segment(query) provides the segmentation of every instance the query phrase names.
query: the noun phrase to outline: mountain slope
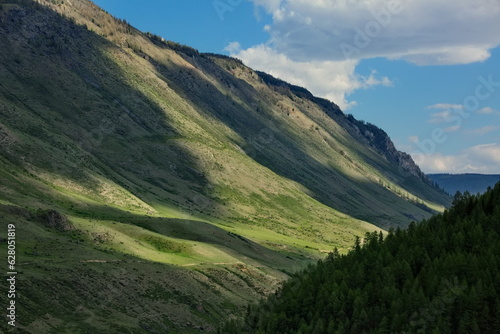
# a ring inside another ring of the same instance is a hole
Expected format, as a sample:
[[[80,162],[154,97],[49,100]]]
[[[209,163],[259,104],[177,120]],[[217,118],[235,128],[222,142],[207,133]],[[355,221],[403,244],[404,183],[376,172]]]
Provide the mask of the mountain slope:
[[[357,235],[392,226],[404,226],[448,205],[450,199],[432,187],[407,155],[396,151],[384,131],[344,115],[333,103],[313,97],[309,92],[254,71],[233,58],[208,54],[140,32],[85,0],[29,1],[0,1],[0,200],[3,225],[13,221],[24,236],[19,242],[19,265],[23,270],[23,303],[31,307],[19,310],[24,331],[33,333],[58,332],[66,321],[96,332],[110,332],[114,327],[139,332],[168,323],[170,330],[198,332],[203,323],[213,331],[213,325],[229,314],[237,314],[246,303],[276,288],[282,278],[333,247],[346,248]],[[111,303],[96,304],[94,299],[108,300],[110,292],[103,289],[109,282],[109,290],[121,295],[139,294],[139,310],[123,307],[132,301],[113,298]],[[54,284],[50,272],[60,273],[61,302],[45,305],[54,291],[35,288]],[[171,284],[176,285],[173,294],[149,303],[159,278],[162,292]],[[149,319],[139,325],[137,318],[153,308],[169,315],[169,319]],[[53,216],[69,222],[68,229],[53,224]],[[117,313],[107,320],[100,311],[103,306]],[[81,316],[68,320],[67,309],[78,311]],[[211,287],[196,297],[192,291],[202,291],[201,285]],[[202,309],[189,300],[202,300]],[[121,269],[125,268],[124,282],[119,279]],[[188,283],[174,281],[177,274]],[[95,298],[84,291],[95,291]]]
[[[495,188],[480,196],[456,196],[453,208],[418,224],[411,224],[407,230],[392,231],[384,238],[383,234],[368,233],[363,243],[357,242],[353,250],[347,255],[342,256],[337,252],[333,252],[323,261],[294,276],[275,294],[258,306],[250,308],[243,324],[230,323],[220,333],[443,333],[500,333],[500,256],[500,182]]]

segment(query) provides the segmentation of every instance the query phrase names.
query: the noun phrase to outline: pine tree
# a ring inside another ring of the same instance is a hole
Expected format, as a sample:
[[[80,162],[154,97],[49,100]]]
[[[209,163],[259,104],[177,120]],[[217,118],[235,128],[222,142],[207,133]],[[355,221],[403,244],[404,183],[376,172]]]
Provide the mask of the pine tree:
[[[246,327],[241,325],[235,332],[232,323],[225,327],[229,329],[226,333],[382,333],[500,333],[500,183],[483,196],[456,193],[454,207],[418,224],[411,224],[407,230],[390,230],[385,239],[381,233],[367,233],[363,243],[357,238],[351,252],[341,256],[336,249],[324,260],[292,276],[279,292],[256,308],[249,308],[245,321]]]

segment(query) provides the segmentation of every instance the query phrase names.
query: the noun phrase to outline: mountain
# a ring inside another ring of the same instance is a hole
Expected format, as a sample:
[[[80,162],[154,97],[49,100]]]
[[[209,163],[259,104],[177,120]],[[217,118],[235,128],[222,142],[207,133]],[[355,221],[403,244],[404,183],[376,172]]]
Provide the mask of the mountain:
[[[427,174],[428,178],[430,179],[451,195],[453,195],[458,191],[463,192],[467,191],[473,194],[482,193],[486,192],[488,188],[494,186],[500,179],[500,175],[496,174],[477,174],[468,173],[464,174]]]
[[[220,321],[239,315],[246,305],[274,291],[288,275],[321,257],[336,246],[344,253],[357,236],[426,218],[450,205],[450,198],[432,185],[407,154],[397,151],[385,131],[343,113],[334,103],[315,97],[307,91],[247,67],[237,59],[205,53],[138,30],[86,0],[4,0],[0,4],[0,215],[4,234],[8,224],[15,224],[18,282],[18,330],[22,333],[98,333],[213,332]],[[0,247],[7,252],[6,238],[1,239]],[[0,303],[6,306],[7,296],[1,294]]]
[[[258,306],[250,307],[243,324],[230,323],[220,332],[225,334],[238,333],[452,333],[462,334],[477,333],[500,333],[500,289],[500,182],[496,187],[482,195],[457,196],[452,208],[418,224],[412,223],[407,230],[391,230],[387,236],[377,232],[367,233],[362,243],[359,239],[348,255],[341,255],[335,251],[317,264],[295,275],[275,294]]]

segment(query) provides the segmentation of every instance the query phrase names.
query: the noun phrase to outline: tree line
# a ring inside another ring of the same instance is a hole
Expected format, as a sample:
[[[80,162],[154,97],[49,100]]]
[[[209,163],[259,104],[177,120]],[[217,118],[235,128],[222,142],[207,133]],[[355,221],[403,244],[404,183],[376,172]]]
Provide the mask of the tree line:
[[[343,256],[336,249],[324,259],[291,277],[280,290],[258,304],[249,306],[244,319],[230,321],[220,329],[218,333],[251,333],[260,334],[269,333],[318,334],[405,333],[460,334],[483,333],[500,333],[500,259],[500,183],[482,195],[456,193],[452,208],[419,223],[412,222],[407,229],[391,229],[387,235],[375,232],[366,234],[363,240],[357,238],[351,251]]]

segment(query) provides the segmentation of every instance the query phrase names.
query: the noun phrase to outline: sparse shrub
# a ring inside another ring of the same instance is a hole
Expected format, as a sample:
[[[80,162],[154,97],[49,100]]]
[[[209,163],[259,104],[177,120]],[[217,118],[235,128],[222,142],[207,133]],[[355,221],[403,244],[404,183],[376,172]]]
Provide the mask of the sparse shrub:
[[[112,236],[109,232],[105,232],[97,233],[99,232],[95,232],[90,234],[94,242],[99,243],[104,243],[112,241],[113,237]]]
[[[157,250],[162,252],[173,253],[180,253],[186,250],[186,246],[183,244],[171,241],[160,237],[152,236],[147,236],[141,239],[143,240],[152,246]]]
[[[36,215],[37,219],[41,222],[47,227],[56,229],[60,231],[70,231],[75,229],[67,217],[63,215],[57,211],[53,210],[46,210],[38,209]]]

